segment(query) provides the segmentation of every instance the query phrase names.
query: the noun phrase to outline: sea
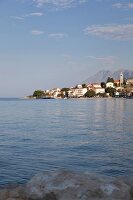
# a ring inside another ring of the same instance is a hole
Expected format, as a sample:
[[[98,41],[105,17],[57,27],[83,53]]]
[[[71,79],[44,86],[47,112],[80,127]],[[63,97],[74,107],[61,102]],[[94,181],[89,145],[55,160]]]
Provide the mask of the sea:
[[[0,99],[0,185],[19,183],[24,183],[37,173],[55,171],[53,170],[63,169],[104,175],[113,177],[122,176],[133,176],[133,99],[115,98],[73,99],[59,99],[27,100],[12,98]]]

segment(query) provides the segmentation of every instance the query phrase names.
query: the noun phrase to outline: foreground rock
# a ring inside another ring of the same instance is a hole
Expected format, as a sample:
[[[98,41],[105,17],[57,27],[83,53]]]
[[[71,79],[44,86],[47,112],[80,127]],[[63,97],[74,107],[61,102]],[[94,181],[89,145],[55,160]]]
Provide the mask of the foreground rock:
[[[112,178],[98,177],[93,175],[83,174],[65,171],[57,171],[50,173],[42,173],[37,175],[30,180],[26,185],[22,186],[13,187],[9,187],[0,190],[0,200],[99,200],[133,200],[133,180],[130,178],[116,178],[118,179]]]

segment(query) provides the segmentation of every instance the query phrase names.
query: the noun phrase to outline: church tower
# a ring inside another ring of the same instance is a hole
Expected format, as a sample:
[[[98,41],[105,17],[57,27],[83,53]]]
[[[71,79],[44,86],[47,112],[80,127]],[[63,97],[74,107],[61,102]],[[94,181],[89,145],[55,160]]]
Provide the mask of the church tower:
[[[123,85],[124,80],[123,73],[121,71],[120,78],[120,87],[124,86]]]

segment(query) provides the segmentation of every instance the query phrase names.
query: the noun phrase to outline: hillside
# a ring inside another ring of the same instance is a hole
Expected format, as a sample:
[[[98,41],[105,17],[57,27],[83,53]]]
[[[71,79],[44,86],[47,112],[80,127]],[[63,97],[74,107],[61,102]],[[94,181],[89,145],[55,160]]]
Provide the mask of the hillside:
[[[129,78],[133,77],[133,71],[131,70],[124,69],[120,69],[115,71],[106,70],[102,70],[98,72],[92,76],[88,77],[87,79],[82,82],[85,83],[91,83],[98,82],[96,83],[106,82],[106,81],[108,77],[113,77],[114,79],[118,79],[119,81],[120,73],[122,72],[124,76],[124,78],[128,79]]]

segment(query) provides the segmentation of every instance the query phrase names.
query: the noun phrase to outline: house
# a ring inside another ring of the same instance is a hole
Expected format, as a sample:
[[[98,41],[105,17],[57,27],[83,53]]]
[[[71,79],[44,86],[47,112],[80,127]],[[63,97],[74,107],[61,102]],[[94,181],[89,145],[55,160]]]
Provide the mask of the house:
[[[133,78],[129,78],[128,80],[127,78],[126,85],[133,85]]]
[[[78,90],[79,89],[82,89],[82,85],[77,85]]]
[[[53,96],[53,97],[57,98],[59,94],[60,96],[61,92],[61,89],[59,88],[54,88],[51,90],[49,90],[49,96]]]
[[[114,86],[119,87],[120,87],[120,80],[114,80]]]
[[[96,83],[94,83],[90,85],[89,84],[88,89],[91,90],[95,91],[96,94],[101,93],[105,93],[105,88],[102,88],[100,84]]]
[[[78,97],[76,98],[80,97],[83,97],[86,92],[87,92],[87,88],[71,88],[68,92],[68,96],[71,97]]]
[[[88,90],[93,90],[95,88],[101,87],[101,85],[97,83],[94,83],[87,85]]]
[[[101,94],[105,93],[105,88],[100,87],[96,87],[95,89],[94,87],[94,90],[96,94],[101,93],[103,93]]]
[[[106,84],[106,88],[108,88],[109,87],[114,88],[114,83],[112,82],[107,82]]]

